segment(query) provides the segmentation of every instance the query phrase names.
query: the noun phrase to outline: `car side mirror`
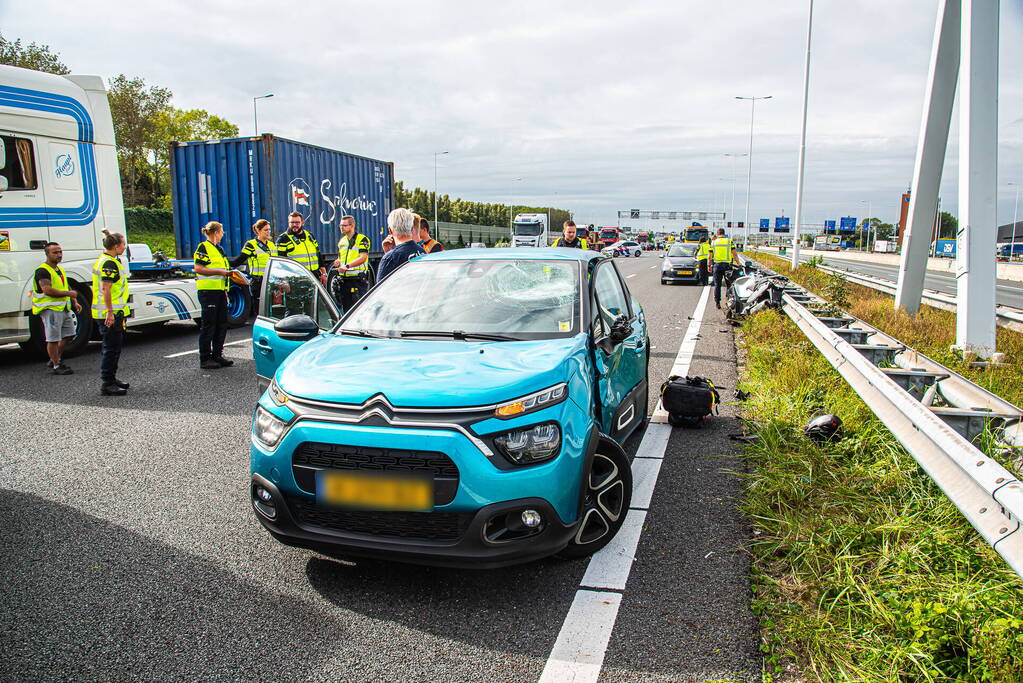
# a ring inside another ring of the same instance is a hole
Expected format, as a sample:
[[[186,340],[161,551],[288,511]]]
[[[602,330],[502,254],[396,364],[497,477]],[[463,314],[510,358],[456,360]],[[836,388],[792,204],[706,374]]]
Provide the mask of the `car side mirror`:
[[[281,339],[291,341],[305,342],[317,336],[321,331],[313,318],[307,315],[301,314],[297,314],[286,317],[279,321],[274,326],[274,330],[277,336]]]
[[[633,332],[633,326],[628,317],[624,314],[617,317],[612,324],[609,336],[611,342],[615,345],[619,344],[626,340]]]

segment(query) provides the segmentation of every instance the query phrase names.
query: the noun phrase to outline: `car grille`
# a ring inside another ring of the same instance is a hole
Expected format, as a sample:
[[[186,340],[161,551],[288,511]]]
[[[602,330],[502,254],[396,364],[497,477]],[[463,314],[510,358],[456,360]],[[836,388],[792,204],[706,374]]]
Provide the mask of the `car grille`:
[[[325,469],[426,474],[432,477],[434,489],[434,505],[445,505],[453,500],[458,489],[459,473],[457,466],[446,454],[436,451],[379,448],[312,442],[304,442],[295,449],[292,457],[295,480],[300,488],[310,493],[316,493],[316,471]]]
[[[473,518],[473,513],[429,512],[360,511],[338,509],[321,506],[310,500],[289,496],[286,501],[297,522],[304,526],[315,527],[347,533],[362,534],[387,538],[434,541],[456,541],[466,532]]]

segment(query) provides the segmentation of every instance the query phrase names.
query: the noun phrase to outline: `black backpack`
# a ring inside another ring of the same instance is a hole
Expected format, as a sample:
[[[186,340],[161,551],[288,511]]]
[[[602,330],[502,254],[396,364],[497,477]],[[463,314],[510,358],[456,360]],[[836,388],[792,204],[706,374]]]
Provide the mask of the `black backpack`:
[[[669,413],[669,423],[673,426],[700,427],[705,418],[715,412],[720,399],[718,391],[709,379],[697,376],[684,378],[674,375],[662,384],[661,391],[662,408]]]

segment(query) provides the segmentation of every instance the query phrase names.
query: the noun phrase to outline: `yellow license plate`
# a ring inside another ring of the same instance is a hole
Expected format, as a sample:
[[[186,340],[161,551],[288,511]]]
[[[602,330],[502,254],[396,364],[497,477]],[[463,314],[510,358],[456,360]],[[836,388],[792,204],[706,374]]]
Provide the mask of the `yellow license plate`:
[[[691,270],[680,270],[682,271],[678,271],[678,274],[685,275],[692,275],[693,271]]]
[[[320,471],[317,477],[317,495],[321,502],[342,507],[361,509],[418,511],[430,511],[433,506],[433,481],[429,477],[375,473]]]

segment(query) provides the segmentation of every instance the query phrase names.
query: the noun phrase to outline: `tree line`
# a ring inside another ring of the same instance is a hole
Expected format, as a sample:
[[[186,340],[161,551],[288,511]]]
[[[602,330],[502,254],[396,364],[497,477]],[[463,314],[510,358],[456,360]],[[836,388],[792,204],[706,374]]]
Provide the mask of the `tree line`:
[[[147,84],[143,78],[120,74],[109,80],[108,96],[115,133],[122,191],[125,207],[171,209],[171,185],[169,171],[169,143],[173,141],[211,140],[239,136],[238,126],[221,117],[201,109],[181,110],[171,104],[173,94],[169,89]],[[549,207],[511,206],[452,198],[445,194],[438,197],[438,215],[440,221],[487,226],[508,226],[512,213],[546,213]],[[62,75],[70,73],[70,69],[49,46],[7,39],[0,33],[0,63]],[[395,206],[404,206],[429,219],[434,215],[434,193],[418,188],[407,190],[400,180],[395,185]],[[572,216],[568,211],[550,208],[551,226],[555,231]]]

